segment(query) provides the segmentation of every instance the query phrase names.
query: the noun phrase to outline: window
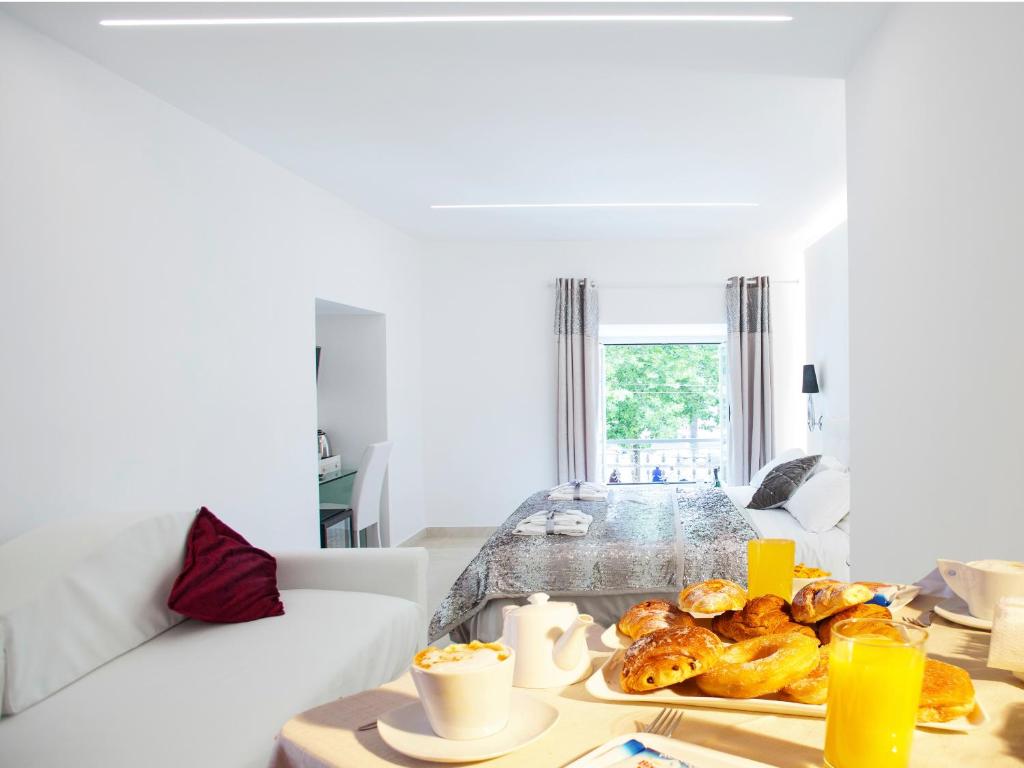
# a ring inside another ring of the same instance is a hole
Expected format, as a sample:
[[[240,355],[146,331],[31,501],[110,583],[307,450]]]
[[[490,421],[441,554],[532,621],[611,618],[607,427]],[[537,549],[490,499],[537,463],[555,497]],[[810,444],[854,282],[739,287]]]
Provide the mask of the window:
[[[611,483],[670,483],[712,481],[724,455],[722,355],[724,344],[717,343],[604,343],[603,348],[604,420],[605,434],[603,479]]]

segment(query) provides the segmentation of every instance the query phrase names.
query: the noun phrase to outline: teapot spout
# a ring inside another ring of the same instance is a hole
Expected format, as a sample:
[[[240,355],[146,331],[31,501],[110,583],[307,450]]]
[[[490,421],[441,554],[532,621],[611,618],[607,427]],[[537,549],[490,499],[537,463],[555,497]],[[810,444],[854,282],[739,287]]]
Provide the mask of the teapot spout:
[[[586,638],[587,629],[593,622],[592,616],[585,614],[579,614],[572,623],[562,634],[554,646],[554,660],[557,666],[565,670],[573,669],[587,653]]]

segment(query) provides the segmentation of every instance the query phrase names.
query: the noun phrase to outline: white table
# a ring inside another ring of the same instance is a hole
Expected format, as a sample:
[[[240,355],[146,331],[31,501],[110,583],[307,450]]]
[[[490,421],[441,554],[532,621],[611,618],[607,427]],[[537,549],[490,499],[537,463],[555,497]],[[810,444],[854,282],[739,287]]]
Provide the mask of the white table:
[[[928,655],[966,668],[974,680],[977,696],[989,714],[990,722],[968,734],[916,730],[911,765],[920,768],[936,766],[984,766],[994,768],[1024,765],[1024,684],[1007,672],[986,667],[989,633],[961,628],[936,617],[929,631]],[[289,721],[280,732],[274,760],[275,768],[364,768],[431,765],[396,754],[382,741],[376,730],[358,732],[357,727],[376,720],[381,713],[414,700],[415,690],[408,674],[381,688],[341,699],[305,712]],[[817,768],[823,764],[824,720],[687,707],[674,737],[784,768]],[[579,683],[565,688],[530,692],[558,707],[562,717],[553,729],[537,742],[520,751],[482,764],[492,768],[543,768],[563,766],[613,736],[635,731],[654,717],[661,705],[635,705],[595,701]],[[926,597],[904,611],[906,616],[931,607],[935,600]],[[595,664],[602,663],[606,654],[595,654]]]

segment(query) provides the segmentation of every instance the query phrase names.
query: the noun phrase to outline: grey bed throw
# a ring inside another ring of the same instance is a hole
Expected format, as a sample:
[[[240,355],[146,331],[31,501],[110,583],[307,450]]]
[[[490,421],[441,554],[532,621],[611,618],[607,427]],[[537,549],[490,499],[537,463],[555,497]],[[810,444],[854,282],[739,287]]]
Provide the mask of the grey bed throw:
[[[547,501],[547,490],[532,495],[498,528],[462,573],[433,616],[429,630],[431,642],[443,636],[481,610],[492,599],[525,597],[538,591],[557,596],[644,594],[676,591],[684,585],[709,578],[728,578],[746,584],[746,542],[757,535],[747,519],[720,489],[698,490],[674,486],[620,486],[612,489],[606,502]],[[594,517],[587,536],[516,536],[512,533],[519,521],[539,510],[578,509]]]

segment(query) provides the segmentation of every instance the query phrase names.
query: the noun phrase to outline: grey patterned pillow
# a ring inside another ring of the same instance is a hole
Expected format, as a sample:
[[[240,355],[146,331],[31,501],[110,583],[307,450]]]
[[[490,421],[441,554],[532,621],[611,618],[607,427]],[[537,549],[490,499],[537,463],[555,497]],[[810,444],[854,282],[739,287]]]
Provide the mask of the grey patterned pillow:
[[[749,509],[773,509],[783,506],[812,473],[821,459],[821,455],[813,455],[796,459],[779,465],[770,471],[759,488],[755,492],[748,506]]]

